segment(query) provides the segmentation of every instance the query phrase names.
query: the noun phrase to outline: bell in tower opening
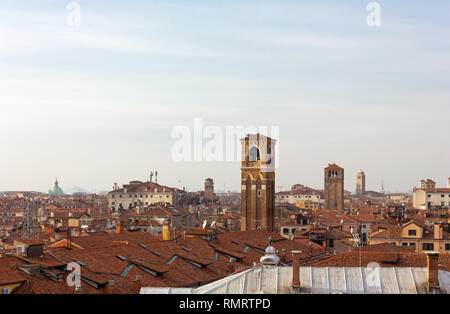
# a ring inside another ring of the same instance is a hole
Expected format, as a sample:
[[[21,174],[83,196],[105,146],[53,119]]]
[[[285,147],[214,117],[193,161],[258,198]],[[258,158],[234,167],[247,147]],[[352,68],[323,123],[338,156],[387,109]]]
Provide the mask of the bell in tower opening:
[[[275,150],[275,140],[260,134],[250,134],[241,140],[242,148],[241,181],[241,231],[263,229],[269,231],[273,231],[275,200],[275,158],[274,154]]]

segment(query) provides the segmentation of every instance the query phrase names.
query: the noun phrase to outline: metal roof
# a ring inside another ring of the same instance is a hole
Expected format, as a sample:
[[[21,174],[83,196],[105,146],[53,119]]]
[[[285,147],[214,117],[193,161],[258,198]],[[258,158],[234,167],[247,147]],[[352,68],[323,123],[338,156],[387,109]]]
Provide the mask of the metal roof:
[[[366,267],[300,267],[300,276],[301,288],[299,293],[314,294],[422,294],[429,293],[426,287],[427,277],[427,269],[416,267],[378,267],[374,268]],[[141,294],[174,294],[178,293],[193,294],[287,294],[291,294],[292,267],[278,266],[258,266],[241,273],[236,274],[197,288],[155,288],[149,287],[141,289]],[[450,294],[450,272],[439,271],[440,292]]]

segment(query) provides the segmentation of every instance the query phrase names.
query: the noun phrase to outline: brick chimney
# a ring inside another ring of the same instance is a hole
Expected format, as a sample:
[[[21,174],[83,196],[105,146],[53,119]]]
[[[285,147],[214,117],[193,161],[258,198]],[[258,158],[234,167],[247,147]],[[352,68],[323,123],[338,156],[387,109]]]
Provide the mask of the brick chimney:
[[[74,293],[77,294],[82,294],[82,289],[81,285],[79,285],[75,286],[75,288]]]
[[[141,279],[143,278],[139,275],[137,277],[136,275],[136,279],[133,282],[133,289],[135,292],[135,293],[139,294],[142,286]]]
[[[439,252],[427,252],[427,288],[430,289],[439,289],[438,272]]]
[[[292,251],[292,283],[291,288],[292,286],[293,291],[299,290],[301,286],[300,281],[300,269],[299,271],[300,263],[300,257],[301,251]]]
[[[114,292],[113,293],[114,288],[114,284],[115,284],[114,280],[109,280],[109,281],[106,287],[106,293],[109,294],[113,294]]]
[[[434,226],[434,239],[442,239],[443,237],[443,230],[440,224],[435,223]]]

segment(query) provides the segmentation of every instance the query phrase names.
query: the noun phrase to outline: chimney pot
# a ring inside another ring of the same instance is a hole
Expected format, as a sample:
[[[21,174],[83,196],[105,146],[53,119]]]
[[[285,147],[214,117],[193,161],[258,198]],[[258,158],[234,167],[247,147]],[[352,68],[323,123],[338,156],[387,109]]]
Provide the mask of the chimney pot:
[[[142,286],[141,279],[143,278],[139,275],[137,275],[136,278],[133,283],[133,288],[136,293],[139,294]]]
[[[117,234],[121,234],[123,232],[121,222],[119,221],[117,221],[116,226],[116,232]]]
[[[166,219],[163,223],[163,240],[168,241],[169,241],[173,238],[172,237],[171,223],[170,219]]]
[[[75,294],[81,294],[82,293],[82,289],[81,285],[77,285],[76,287],[75,285]]]
[[[107,283],[106,290],[107,294],[113,294],[114,284],[115,284],[114,280],[109,280],[108,285]]]

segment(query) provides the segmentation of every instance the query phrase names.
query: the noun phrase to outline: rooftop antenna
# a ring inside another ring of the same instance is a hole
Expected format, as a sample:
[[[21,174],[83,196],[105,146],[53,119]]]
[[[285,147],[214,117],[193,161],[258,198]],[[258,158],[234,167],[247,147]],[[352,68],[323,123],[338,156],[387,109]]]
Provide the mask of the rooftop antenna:
[[[152,182],[153,176],[154,174],[152,170],[150,173],[150,182]]]
[[[155,171],[155,183],[157,184],[158,183],[157,179],[158,175],[158,171]]]

